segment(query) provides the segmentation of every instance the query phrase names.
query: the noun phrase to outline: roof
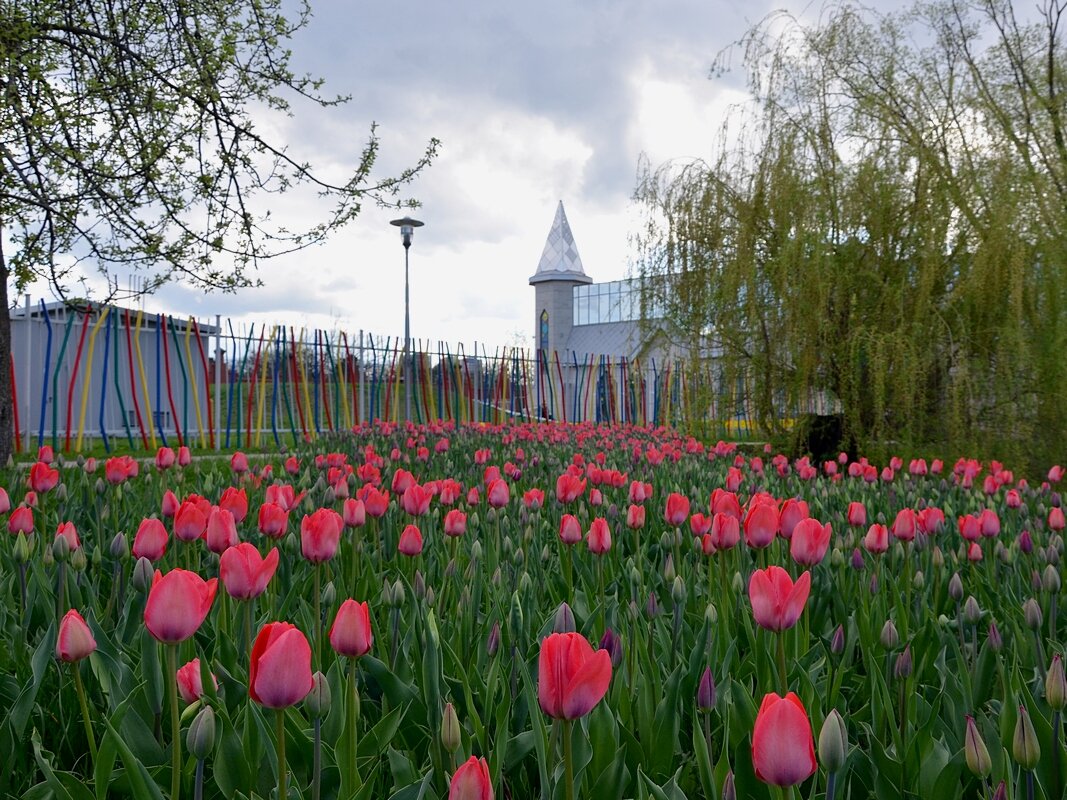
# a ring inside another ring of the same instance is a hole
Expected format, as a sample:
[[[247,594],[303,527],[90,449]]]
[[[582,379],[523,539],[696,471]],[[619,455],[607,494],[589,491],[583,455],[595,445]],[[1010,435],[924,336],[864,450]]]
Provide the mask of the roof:
[[[128,314],[130,318],[135,320],[138,314],[143,314],[144,330],[155,330],[157,313],[145,313],[142,309],[121,307],[113,304],[90,303],[84,300],[79,299],[67,301],[39,302],[30,306],[30,319],[41,319],[43,312],[48,314],[49,320],[65,319],[67,313],[82,314],[86,308],[90,307],[90,319],[98,319],[102,308],[106,305],[122,319]],[[173,315],[167,315],[174,330],[183,332],[190,326],[189,319]],[[214,335],[219,329],[213,324],[198,321],[197,326],[202,335]],[[9,316],[13,319],[21,319],[26,317],[25,306],[21,305],[10,309]]]
[[[550,281],[562,281],[584,283],[591,283],[592,279],[585,274],[582,263],[562,202],[560,201],[535,274],[529,280],[530,285]]]

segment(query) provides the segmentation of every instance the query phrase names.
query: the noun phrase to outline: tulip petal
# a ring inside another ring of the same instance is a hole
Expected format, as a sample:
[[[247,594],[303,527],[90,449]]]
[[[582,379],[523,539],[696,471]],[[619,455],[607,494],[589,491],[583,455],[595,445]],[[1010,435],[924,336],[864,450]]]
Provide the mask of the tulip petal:
[[[563,695],[563,716],[567,719],[574,719],[588,714],[604,696],[609,686],[612,672],[610,655],[607,650],[598,650],[592,654],[572,677]]]
[[[294,627],[290,627],[271,639],[262,651],[257,663],[256,676],[249,682],[254,685],[255,694],[254,699],[267,708],[285,708],[302,700],[311,690],[313,683],[311,668],[311,651],[307,639],[302,632]]]

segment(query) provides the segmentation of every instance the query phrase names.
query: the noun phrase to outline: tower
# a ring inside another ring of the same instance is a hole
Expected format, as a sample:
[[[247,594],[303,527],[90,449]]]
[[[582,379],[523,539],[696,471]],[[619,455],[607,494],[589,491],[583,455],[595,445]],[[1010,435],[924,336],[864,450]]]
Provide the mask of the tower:
[[[548,416],[542,384],[542,367],[555,351],[563,358],[573,325],[573,287],[593,282],[585,273],[563,205],[560,200],[535,274],[529,280],[529,284],[535,287],[535,337],[538,365],[537,376],[538,407],[542,416]]]

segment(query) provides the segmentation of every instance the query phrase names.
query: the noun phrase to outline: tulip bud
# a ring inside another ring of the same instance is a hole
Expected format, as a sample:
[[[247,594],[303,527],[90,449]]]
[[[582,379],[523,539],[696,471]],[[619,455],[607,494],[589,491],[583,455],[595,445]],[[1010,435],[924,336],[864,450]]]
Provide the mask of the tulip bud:
[[[944,555],[939,546],[934,546],[931,557],[933,566],[938,569],[944,568],[945,562]]]
[[[215,731],[216,725],[214,712],[210,705],[205,705],[194,718],[188,730],[186,742],[188,751],[198,760],[204,760],[213,751],[215,740]]]
[[[154,571],[151,561],[145,557],[141,557],[137,561],[134,567],[131,583],[139,592],[145,592],[151,587],[154,576]]]
[[[949,594],[952,599],[958,602],[962,600],[964,591],[961,578],[960,578],[959,573],[954,573],[949,583]]]
[[[1029,713],[1024,705],[1020,705],[1018,717],[1013,738],[1013,756],[1016,761],[1023,769],[1032,770],[1036,767],[1040,759],[1040,746]]]
[[[95,491],[98,495],[103,495],[107,489],[107,485],[102,478],[98,478],[95,483],[94,487]]]
[[[515,592],[512,597],[508,623],[511,642],[521,641],[524,621],[523,604],[519,592]]]
[[[830,648],[832,654],[839,655],[843,652],[845,644],[845,632],[843,626],[839,624],[832,636]]]
[[[323,588],[321,602],[327,609],[333,606],[336,600],[336,588],[333,581],[329,581]]]
[[[850,562],[851,566],[854,570],[859,571],[863,569],[865,564],[863,554],[859,548],[854,548],[851,557]]]
[[[305,698],[304,702],[312,718],[321,718],[326,716],[330,711],[332,697],[330,687],[325,675],[320,671],[316,671],[313,676],[312,689]]]
[[[27,536],[20,534],[17,535],[14,547],[14,558],[16,563],[23,564],[29,560],[30,552],[30,546]]]
[[[882,629],[880,636],[880,641],[883,647],[888,650],[895,649],[899,644],[899,634],[892,619],[886,621]]]
[[[70,554],[70,544],[65,536],[57,536],[52,544],[51,551],[53,557],[56,562],[62,563],[66,561]]]
[[[987,640],[991,651],[995,653],[999,652],[1003,646],[1003,640],[995,621],[991,621],[988,633]]]
[[[72,553],[69,559],[72,569],[76,572],[81,572],[86,569],[88,562],[83,548],[79,548]],[[99,561],[99,550],[94,551],[94,559]]]
[[[50,567],[54,564],[56,560],[51,547],[45,546],[44,545],[42,553],[42,561],[45,567]]]
[[[835,547],[831,552],[830,562],[833,567],[840,568],[845,562],[843,554],[839,548]]]
[[[836,709],[832,709],[827,716],[820,731],[818,741],[818,751],[819,761],[829,773],[839,772],[845,762],[848,750],[847,730],[844,720]]]
[[[924,588],[925,584],[925,580],[923,572],[921,570],[917,570],[914,575],[912,583],[915,589],[920,591]]]
[[[736,796],[735,781],[733,771],[729,770],[724,781],[722,795],[722,800],[736,800]]]
[[[904,650],[897,658],[894,667],[894,673],[895,677],[902,680],[906,680],[911,675],[913,667],[913,661],[910,649],[910,643],[905,646]]]
[[[639,587],[641,583],[641,575],[639,570],[631,562],[629,576],[630,583],[632,587]]]
[[[482,547],[480,541],[476,540],[471,547],[470,557],[472,562],[480,561],[482,557]],[[476,527],[477,524],[476,515],[472,515],[469,519],[469,527]]]
[[[710,711],[716,706],[716,687],[710,667],[707,667],[702,675],[698,685],[697,696],[696,694],[697,706],[701,711]]]
[[[734,595],[739,595],[745,591],[745,582],[740,573],[735,571],[732,580],[732,590]]]
[[[392,598],[394,607],[400,607],[404,605],[406,601],[406,590],[402,580],[397,579],[392,588]]]
[[[1023,606],[1024,619],[1028,627],[1033,630],[1039,630],[1043,623],[1043,614],[1038,602],[1033,598],[1029,598]]]
[[[975,625],[980,621],[982,613],[981,609],[973,595],[969,595],[964,603],[963,610],[963,617],[965,622],[971,625]]]
[[[1002,779],[993,793],[992,800],[1007,800],[1006,782]]]
[[[1043,590],[1051,594],[1058,594],[1061,587],[1061,579],[1055,566],[1050,563],[1045,569],[1042,578]]]
[[[413,585],[415,596],[420,599],[424,599],[426,592],[426,585],[425,580],[420,570],[416,570]]]
[[[440,734],[440,741],[443,748],[449,753],[453,753],[460,747],[461,741],[461,729],[457,714],[452,703],[447,703],[443,713]]]
[[[660,607],[655,594],[650,592],[645,608],[646,614],[650,619],[653,619],[660,614]]]
[[[1053,656],[1052,663],[1046,676],[1045,691],[1045,700],[1054,711],[1062,711],[1067,703],[1067,682],[1061,657],[1058,653]]]
[[[967,724],[965,739],[965,758],[969,769],[979,778],[984,778],[990,773],[992,766],[989,752],[978,730],[973,718],[969,714],[966,718]]]
[[[868,588],[869,592],[872,596],[877,594],[878,590],[879,584],[877,573],[873,573],[870,579]]]
[[[118,560],[125,560],[129,555],[129,546],[125,534],[121,532],[115,534],[110,543],[109,552],[112,558]]]
[[[680,574],[674,578],[672,589],[672,599],[677,608],[685,605],[687,596],[685,584]]]
[[[499,622],[497,620],[493,625],[486,642],[486,648],[487,652],[490,657],[495,656],[499,648],[501,634]]]
[[[602,636],[599,644],[599,648],[607,651],[610,655],[613,668],[617,668],[622,663],[622,639],[609,627]]]
[[[565,633],[576,632],[576,625],[574,616],[570,607],[566,602],[562,602],[556,611],[553,627],[553,633]]]
[[[710,603],[705,607],[705,617],[709,623],[713,626],[718,623],[718,614],[716,606]]]

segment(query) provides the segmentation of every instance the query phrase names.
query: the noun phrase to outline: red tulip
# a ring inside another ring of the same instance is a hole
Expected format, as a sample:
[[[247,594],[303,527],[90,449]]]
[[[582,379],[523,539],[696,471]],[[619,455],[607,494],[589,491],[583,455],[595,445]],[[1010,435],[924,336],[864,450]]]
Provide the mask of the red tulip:
[[[712,493],[710,501],[710,510],[713,515],[721,513],[730,515],[740,521],[742,516],[739,502],[736,493],[717,488]]]
[[[712,518],[698,512],[693,514],[690,518],[690,525],[691,531],[694,537],[702,537],[710,531],[712,524]]]
[[[960,535],[966,540],[971,541],[975,541],[981,536],[981,528],[979,520],[976,516],[972,515],[958,517],[958,527]]]
[[[790,544],[791,555],[795,562],[802,565],[813,566],[822,561],[828,548],[832,534],[830,522],[823,525],[814,519],[808,518],[800,521],[794,529]]]
[[[1049,470],[1047,477],[1048,483],[1057,483],[1063,479],[1065,472],[1064,467],[1059,465],[1053,465]]]
[[[11,504],[9,496],[6,490],[2,487],[0,487],[0,514],[5,514],[10,510]]]
[[[796,527],[802,520],[807,519],[810,515],[808,506],[805,501],[793,498],[789,498],[782,506],[779,517],[779,523],[782,536],[787,539],[791,538]]]
[[[678,493],[671,493],[667,499],[664,512],[664,520],[671,526],[678,527],[683,524],[689,515],[690,503],[688,498]]]
[[[448,800],[493,800],[494,796],[489,768],[485,759],[472,757],[457,769],[451,780]]]
[[[634,504],[639,504],[650,498],[652,493],[652,488],[651,484],[647,484],[636,480],[631,482],[629,490],[629,501]]]
[[[29,476],[29,482],[32,490],[40,494],[44,494],[55,488],[59,481],[59,471],[51,467],[46,463],[39,461],[32,465]]]
[[[319,563],[332,559],[338,548],[340,537],[343,527],[343,520],[337,512],[328,508],[320,508],[310,515],[305,515],[301,522],[301,547],[304,558],[314,563]]]
[[[43,462],[46,464],[51,464],[54,460],[54,449],[49,445],[42,445],[38,451],[38,461]]]
[[[329,632],[329,639],[332,647],[340,655],[356,659],[366,654],[371,650],[373,639],[368,602],[357,603],[354,599],[346,599],[339,609]]]
[[[888,529],[885,525],[874,523],[870,527],[863,541],[864,546],[871,554],[880,554],[885,553],[888,549]]]
[[[244,489],[238,489],[235,487],[227,487],[221,496],[218,505],[219,507],[228,511],[232,514],[235,522],[239,524],[246,518],[248,510],[248,502],[247,495]]]
[[[164,575],[157,569],[148,596],[144,612],[145,624],[152,636],[161,642],[172,644],[186,640],[196,632],[207,616],[217,589],[217,579],[206,581],[196,573],[176,568]]]
[[[138,462],[129,456],[119,456],[110,458],[105,463],[105,478],[109,483],[117,485],[122,483],[129,479],[138,475],[139,471]]]
[[[967,556],[968,560],[972,562],[978,562],[983,559],[983,555],[981,547],[977,541],[973,541],[968,545]]]
[[[581,540],[582,536],[581,525],[575,516],[568,514],[564,514],[561,519],[559,532],[559,536],[562,542],[567,545],[572,545]]]
[[[587,538],[587,545],[589,550],[595,554],[602,555],[610,550],[611,546],[611,533],[606,519],[598,517],[593,520]]]
[[[752,740],[752,762],[757,778],[766,783],[782,787],[789,787],[802,782],[814,773],[817,767],[810,721],[802,702],[794,693],[790,692],[783,698],[772,692],[765,695],[755,721]]]
[[[265,707],[279,709],[294,705],[304,699],[311,690],[313,683],[311,668],[311,649],[304,634],[292,624],[284,622],[273,622],[265,625],[258,634],[252,649],[249,673],[249,694],[252,700]]]
[[[188,467],[191,463],[191,453],[189,447],[184,445],[179,447],[177,454],[177,463],[179,467]]]
[[[855,527],[863,527],[866,523],[866,510],[864,504],[854,501],[849,503],[847,515],[849,525]]]
[[[917,520],[915,512],[911,508],[906,508],[899,511],[892,526],[891,533],[898,539],[905,541],[910,541],[914,539],[917,529]]]
[[[233,515],[227,510],[216,506],[211,511],[207,521],[206,542],[208,549],[215,553],[220,555],[229,548],[235,546],[239,540]]]
[[[56,533],[56,538],[62,537],[67,540],[71,553],[81,547],[76,528],[73,523],[68,521],[59,524]]]
[[[176,680],[179,693],[185,703],[191,704],[203,697],[204,692],[200,658],[194,658],[176,671]],[[212,673],[212,681],[217,689],[218,683]]]
[[[136,533],[131,551],[135,560],[144,557],[153,562],[159,560],[165,555],[169,539],[169,534],[161,521],[153,517],[142,521]]]
[[[467,515],[459,509],[451,509],[446,515],[444,521],[444,531],[447,536],[457,537],[461,536],[465,533],[467,521]]]
[[[401,495],[406,494],[406,490],[417,483],[412,473],[399,467],[395,472],[391,484],[391,488],[394,494]]]
[[[716,550],[730,549],[740,542],[740,527],[739,518],[727,512],[718,512],[713,516],[710,534],[710,542]]]
[[[556,495],[559,502],[564,503],[570,503],[577,499],[585,490],[587,484],[585,480],[569,473],[563,473],[558,478],[556,484]]]
[[[183,541],[190,542],[200,538],[205,534],[207,523],[207,515],[197,502],[188,499],[182,503],[174,517],[173,527],[176,538]]]
[[[502,479],[496,479],[489,483],[487,490],[487,501],[490,506],[498,509],[507,506],[510,500],[510,490],[508,484]]]
[[[300,469],[300,464],[298,458],[295,456],[289,456],[284,462],[284,468],[287,473],[291,475],[295,475],[299,473]]]
[[[803,611],[810,592],[811,575],[806,570],[794,584],[788,573],[780,567],[773,565],[764,570],[757,570],[752,573],[748,589],[755,621],[766,630],[779,631],[789,629],[795,625]]]
[[[777,534],[779,525],[779,518],[777,510],[773,505],[766,503],[758,503],[749,509],[744,525],[744,533],[746,544],[753,548],[763,548],[769,546]]]
[[[159,471],[164,471],[173,467],[176,462],[176,455],[173,449],[165,446],[158,449],[155,458],[155,465]]]
[[[69,663],[78,661],[88,656],[97,649],[97,644],[85,621],[78,611],[72,608],[65,615],[62,619],[59,626],[55,652],[56,657],[62,661]]]
[[[416,483],[411,483],[401,497],[401,504],[404,510],[412,516],[422,516],[428,512],[430,502],[432,498],[432,494],[427,488]]]
[[[265,502],[260,507],[258,514],[258,529],[264,535],[274,539],[279,539],[284,535],[288,527],[288,512],[276,503],[270,502]]]
[[[646,519],[646,511],[644,506],[633,504],[629,506],[627,514],[627,526],[632,529],[636,530],[644,527]]]
[[[739,489],[743,482],[743,473],[736,467],[730,467],[727,472],[726,491],[730,493],[734,493]],[[754,472],[762,472],[762,461],[758,458],[753,458],[752,463],[752,468]]]
[[[230,462],[231,470],[238,475],[248,472],[249,468],[249,464],[247,456],[242,451],[237,451],[232,456]]]
[[[1048,517],[1048,527],[1054,531],[1062,531],[1065,527],[1065,515],[1062,507],[1053,507],[1049,510]]]
[[[1000,521],[995,511],[991,509],[987,508],[982,510],[979,516],[979,521],[982,535],[988,537],[994,537],[1000,534]]]
[[[538,682],[538,699],[543,712],[556,719],[576,719],[589,713],[604,696],[610,683],[612,669],[610,655],[607,650],[594,651],[589,642],[581,634],[573,633],[555,633],[542,640],[540,648]]]
[[[10,534],[29,534],[33,532],[34,528],[34,523],[32,509],[27,506],[19,506],[11,512],[8,521],[8,529]]]
[[[412,557],[419,555],[422,551],[423,547],[423,541],[421,532],[417,526],[410,524],[406,526],[401,535],[398,544],[398,551],[403,554]]]
[[[257,548],[249,543],[240,543],[224,551],[220,557],[219,576],[228,594],[236,599],[247,600],[258,596],[263,593],[276,571],[279,559],[279,552],[277,548],[272,548],[265,558],[261,556]]]

